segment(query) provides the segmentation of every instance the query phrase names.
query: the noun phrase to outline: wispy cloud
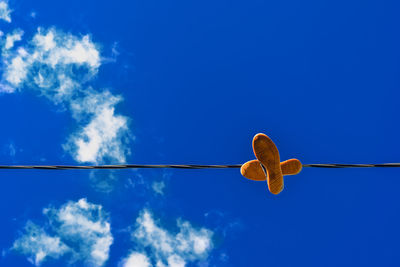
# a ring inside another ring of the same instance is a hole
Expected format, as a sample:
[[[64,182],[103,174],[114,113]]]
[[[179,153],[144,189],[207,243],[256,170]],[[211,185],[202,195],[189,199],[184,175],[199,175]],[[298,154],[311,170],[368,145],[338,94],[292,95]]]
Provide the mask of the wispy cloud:
[[[160,173],[159,171],[155,172],[146,172],[145,176],[142,170],[135,170],[129,178],[125,180],[124,185],[125,189],[130,190],[128,191],[135,190],[135,197],[142,200],[148,200],[149,198],[154,199],[158,199],[157,201],[159,204],[159,198],[164,197],[166,193],[166,189],[168,186],[171,176],[170,172],[165,170]]]
[[[28,259],[32,264],[39,265],[48,258],[54,258],[56,259],[63,255],[70,250],[69,247],[62,242],[59,237],[49,236],[43,229],[32,222],[28,221],[26,225],[24,230],[25,234],[15,241],[13,245],[12,249],[17,251],[23,254],[28,256]]]
[[[6,21],[6,22],[11,23],[11,10],[9,9],[8,2],[4,1],[0,1],[0,19]]]
[[[71,151],[75,159],[80,162],[89,162],[100,163],[107,159],[111,161],[122,163],[126,161],[126,157],[129,153],[129,149],[125,146],[129,141],[128,121],[127,117],[119,115],[115,115],[115,105],[122,100],[122,97],[112,95],[108,90],[100,93],[88,91],[87,96],[83,98],[76,99],[71,102],[71,109],[76,119],[80,121],[90,116],[90,120],[88,124],[83,127],[76,133],[71,136],[69,142],[64,147],[67,151]]]
[[[75,160],[79,162],[102,163],[106,162],[123,163],[130,152],[127,145],[131,137],[128,127],[128,118],[124,116],[115,114],[115,106],[124,99],[120,96],[115,96],[108,90],[98,91],[92,88],[88,84],[97,74],[102,61],[99,48],[91,39],[89,35],[77,36],[52,28],[48,29],[38,28],[37,32],[27,44],[14,48],[14,42],[21,40],[23,31],[19,30],[7,35],[3,45],[3,59],[4,71],[0,87],[0,91],[11,93],[28,89],[33,89],[41,95],[46,97],[56,104],[71,112],[73,117],[79,124],[77,132],[72,134],[64,146],[65,151],[69,152]]]
[[[11,142],[5,143],[2,147],[1,151],[2,153],[0,154],[3,154],[9,157],[12,161],[16,159],[15,158],[17,154],[17,152],[21,152],[22,150],[17,148],[17,147],[13,141],[9,141]]]
[[[102,266],[108,260],[109,254],[109,249],[113,241],[110,224],[107,216],[100,205],[90,203],[85,199],[81,199],[76,202],[69,202],[65,204],[58,209],[53,207],[46,208],[42,211],[47,217],[48,223],[41,227],[29,222],[25,227],[24,232],[13,244],[12,249],[28,257],[28,260],[38,266],[47,259],[52,258],[56,259],[62,256],[67,256],[71,262],[81,261],[90,266]]]
[[[152,183],[152,187],[153,191],[157,194],[164,195],[164,191],[165,185],[164,181],[162,181],[156,182],[156,181]]]
[[[14,51],[3,58],[5,71],[3,75],[3,82],[17,90],[25,87],[35,89],[50,99],[57,103],[64,102],[69,102],[81,88],[81,84],[87,81],[96,74],[100,65],[100,55],[98,50],[88,35],[83,36],[79,38],[71,34],[64,33],[53,28],[46,30],[39,27],[32,39],[27,45],[18,47]]]
[[[175,233],[161,227],[158,222],[154,220],[152,215],[149,210],[145,209],[140,214],[136,221],[136,227],[132,234],[132,238],[136,245],[136,249],[125,259],[121,262],[125,263],[124,267],[133,266],[127,263],[138,261],[144,264],[138,266],[151,266],[149,261],[153,262],[154,266],[162,267],[163,266],[174,266],[172,267],[184,266],[189,262],[201,260],[205,260],[213,246],[212,238],[213,232],[205,228],[197,229],[191,226],[189,222],[178,219],[177,224],[179,232]]]
[[[11,34],[7,34],[6,37],[4,47],[5,50],[11,49],[13,47],[15,42],[20,41],[22,40],[22,36],[24,32],[20,29],[16,29],[18,30],[14,30]],[[4,54],[4,51],[3,52]]]

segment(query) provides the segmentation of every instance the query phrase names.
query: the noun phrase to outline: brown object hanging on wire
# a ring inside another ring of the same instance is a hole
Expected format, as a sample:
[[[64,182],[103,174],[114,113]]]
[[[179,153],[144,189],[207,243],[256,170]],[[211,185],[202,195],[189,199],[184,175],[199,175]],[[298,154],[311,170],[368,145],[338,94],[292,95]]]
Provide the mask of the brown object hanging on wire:
[[[284,189],[284,182],[283,175],[294,175],[299,173],[302,169],[302,165],[300,161],[296,159],[290,159],[281,163],[280,160],[279,152],[273,141],[265,134],[257,134],[253,139],[253,150],[257,160],[249,161],[242,165],[241,170],[241,174],[248,179],[260,181],[267,180],[269,191],[274,194],[278,194]]]
[[[219,169],[240,168],[243,176],[248,179],[256,181],[267,181],[269,191],[274,194],[278,194],[284,189],[284,176],[298,174],[304,167],[325,168],[350,168],[395,167],[400,167],[400,163],[364,164],[343,164],[339,163],[323,164],[303,164],[297,159],[291,159],[281,162],[278,149],[272,140],[265,134],[259,133],[253,137],[253,149],[256,159],[247,162],[243,164],[217,165],[181,164],[129,164],[107,165],[88,165],[84,166],[80,165],[0,165],[0,169],[21,169],[25,170],[29,169],[40,170],[78,170],[109,169],[128,169],[151,168],[164,168],[187,169]]]

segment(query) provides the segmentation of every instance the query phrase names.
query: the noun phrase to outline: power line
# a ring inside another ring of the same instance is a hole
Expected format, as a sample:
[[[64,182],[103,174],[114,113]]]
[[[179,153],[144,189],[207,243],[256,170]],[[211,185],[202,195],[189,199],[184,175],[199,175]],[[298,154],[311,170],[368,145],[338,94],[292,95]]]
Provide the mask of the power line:
[[[336,163],[332,164],[304,164],[301,166],[305,167],[324,168],[364,168],[383,167],[400,167],[400,163],[392,163],[372,164],[339,164]]]
[[[236,168],[240,168],[243,164],[225,165],[196,165],[192,164],[186,165],[174,165],[170,164],[166,165],[154,165],[148,164],[144,165],[136,164],[125,164],[123,165],[88,165],[84,166],[74,165],[0,165],[0,169],[34,169],[57,170],[73,170],[108,169],[133,169],[148,168],[146,169],[155,168],[165,168],[186,169],[219,169]]]
[[[184,165],[174,164],[159,165],[145,164],[123,164],[119,165],[87,165],[83,166],[77,165],[0,165],[0,169],[19,169],[54,170],[81,170],[104,169],[140,169],[163,168],[186,169],[222,169],[237,168],[241,168],[242,164],[220,165],[206,165],[188,164]],[[363,168],[386,167],[400,167],[400,163],[393,163],[371,164],[343,164],[333,163],[331,164],[303,164],[302,167],[319,168]]]

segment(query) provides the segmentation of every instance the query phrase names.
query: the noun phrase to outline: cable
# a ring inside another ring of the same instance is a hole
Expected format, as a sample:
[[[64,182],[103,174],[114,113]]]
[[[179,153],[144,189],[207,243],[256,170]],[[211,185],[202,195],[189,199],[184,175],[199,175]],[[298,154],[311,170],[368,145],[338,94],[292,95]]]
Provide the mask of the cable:
[[[194,164],[186,165],[148,165],[130,164],[125,165],[97,165],[89,166],[55,165],[0,165],[0,169],[33,169],[56,170],[76,170],[99,169],[129,169],[150,168],[165,168],[188,169],[217,169],[236,168],[240,168],[243,164],[225,165],[192,165]]]
[[[0,165],[0,169],[29,169],[52,170],[80,170],[103,169],[128,169],[151,168],[164,168],[187,169],[217,169],[240,168],[243,164],[221,165],[196,165],[192,164],[184,165],[151,165],[129,164],[123,165],[89,165],[85,166],[73,165]],[[325,168],[362,168],[385,167],[400,167],[400,163],[394,163],[372,164],[340,164],[334,163],[332,164],[303,164],[302,167]]]
[[[304,164],[301,166],[306,167],[325,168],[364,168],[383,167],[400,167],[400,163],[393,163],[373,164],[337,164],[333,163],[335,164]]]

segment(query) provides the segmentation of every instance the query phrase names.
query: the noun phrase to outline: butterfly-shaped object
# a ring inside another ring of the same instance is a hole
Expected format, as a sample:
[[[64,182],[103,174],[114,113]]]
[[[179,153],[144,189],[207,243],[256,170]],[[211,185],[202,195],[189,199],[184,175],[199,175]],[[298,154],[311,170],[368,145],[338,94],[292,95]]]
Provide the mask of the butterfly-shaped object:
[[[284,189],[284,182],[283,175],[294,175],[299,173],[302,169],[302,163],[297,159],[290,159],[280,163],[279,151],[273,141],[266,135],[259,133],[253,139],[253,150],[257,160],[252,160],[245,163],[241,166],[241,174],[246,178],[257,181],[263,181],[267,180],[269,191],[273,194],[278,194]]]

